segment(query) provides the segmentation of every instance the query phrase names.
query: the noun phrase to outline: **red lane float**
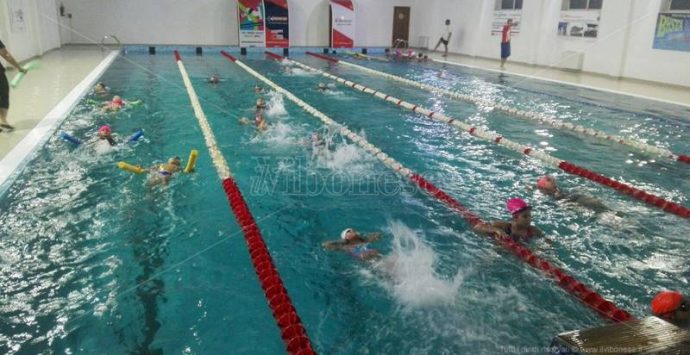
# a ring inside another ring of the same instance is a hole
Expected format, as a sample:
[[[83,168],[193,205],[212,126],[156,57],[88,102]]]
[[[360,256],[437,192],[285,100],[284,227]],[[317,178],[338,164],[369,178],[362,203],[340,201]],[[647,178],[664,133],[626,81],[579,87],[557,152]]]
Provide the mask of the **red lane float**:
[[[336,59],[331,57],[307,51],[306,54],[325,60],[330,62],[337,63],[340,61]]]
[[[269,51],[265,51],[265,54],[275,59],[279,60],[279,61],[284,59],[284,57]]]
[[[534,268],[556,281],[558,285],[603,317],[614,322],[621,322],[634,319],[628,312],[619,308],[613,303],[607,300],[562,270],[554,267],[546,260],[537,256],[527,247],[510,239],[510,238],[496,240],[500,245]],[[483,222],[480,217],[473,213],[458,201],[420,175],[409,170],[395,161],[393,164],[384,164],[398,173],[406,177],[426,192],[453,209],[473,227]],[[269,80],[265,78],[256,76],[280,92],[285,93],[288,98],[321,120],[325,123],[334,121]],[[363,138],[358,136],[342,126],[338,126],[345,135],[368,152],[374,147]],[[380,157],[381,151],[377,149],[374,156],[383,161]]]
[[[252,263],[275,321],[281,332],[281,336],[289,354],[315,354],[305,329],[293,305],[281,278],[278,272],[257,224],[232,176],[224,158],[218,149],[217,143],[189,79],[178,51],[174,51],[174,56],[182,75],[197,119],[213,162],[222,181],[222,185],[236,219],[243,232]],[[234,57],[224,52],[224,54],[229,60],[236,61]]]
[[[665,211],[679,216],[685,218],[690,218],[690,210],[686,207],[648,193],[594,172],[571,163],[564,161],[559,164],[559,168],[566,172],[583,177],[589,180],[619,191],[636,199],[659,208]]]

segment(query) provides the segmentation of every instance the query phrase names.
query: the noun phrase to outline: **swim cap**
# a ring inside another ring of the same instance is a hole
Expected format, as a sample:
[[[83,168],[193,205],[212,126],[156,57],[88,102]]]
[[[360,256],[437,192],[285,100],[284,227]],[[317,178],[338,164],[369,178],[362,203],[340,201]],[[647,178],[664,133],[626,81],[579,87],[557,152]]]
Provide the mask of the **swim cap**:
[[[99,135],[100,133],[107,134],[105,133],[110,134],[112,131],[109,125],[104,125],[100,127],[98,131]]]
[[[122,105],[124,104],[123,99],[119,96],[115,96],[112,101],[112,103],[118,105]]]
[[[342,240],[346,240],[347,238],[347,234],[354,230],[351,228],[347,228],[341,232],[341,238]]]
[[[179,165],[181,161],[180,157],[176,156],[169,159],[169,164],[174,164]]]
[[[537,183],[537,187],[541,189],[543,189],[547,188],[546,185],[554,180],[552,177],[547,175],[540,178]]]
[[[683,300],[683,295],[676,291],[662,291],[657,294],[651,302],[652,313],[657,316],[663,315],[677,310],[680,306]]]
[[[523,199],[517,198],[512,198],[506,201],[506,206],[509,212],[513,215],[514,215],[527,209],[531,208]]]

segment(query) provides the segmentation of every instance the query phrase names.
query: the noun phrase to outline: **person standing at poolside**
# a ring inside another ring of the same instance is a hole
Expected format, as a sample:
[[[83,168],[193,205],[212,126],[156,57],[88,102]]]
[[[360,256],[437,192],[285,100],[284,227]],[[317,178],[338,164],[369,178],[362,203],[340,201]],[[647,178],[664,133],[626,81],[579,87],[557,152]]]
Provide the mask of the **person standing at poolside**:
[[[7,118],[9,106],[9,85],[5,73],[5,69],[0,63],[0,132],[6,130],[10,132],[14,130],[13,126],[9,125]],[[19,64],[5,47],[0,39],[0,56],[16,68],[22,73],[28,72]]]
[[[450,20],[446,18],[445,25],[445,29],[444,33],[439,39],[439,40],[434,49],[435,52],[441,44],[443,44],[445,49],[444,52],[443,57],[447,57],[448,51],[448,45],[452,34],[450,26]]]
[[[517,25],[517,23],[513,23],[512,19],[508,19],[506,23],[502,28],[501,51],[501,69],[504,69],[504,65],[508,58],[511,54],[511,28]]]

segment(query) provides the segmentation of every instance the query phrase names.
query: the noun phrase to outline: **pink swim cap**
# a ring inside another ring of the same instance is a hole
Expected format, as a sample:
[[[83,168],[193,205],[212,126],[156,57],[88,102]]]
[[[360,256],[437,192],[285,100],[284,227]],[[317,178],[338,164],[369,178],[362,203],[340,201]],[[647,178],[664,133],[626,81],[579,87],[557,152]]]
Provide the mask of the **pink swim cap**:
[[[554,179],[550,176],[544,176],[540,178],[537,183],[537,187],[541,189],[545,189],[547,184],[553,180]]]
[[[113,98],[112,103],[116,105],[122,106],[124,103],[122,98],[118,96],[117,96]]]
[[[98,131],[100,133],[106,133],[110,134],[112,131],[109,125],[104,125],[100,127]]]
[[[514,215],[527,209],[531,208],[523,199],[517,198],[512,198],[506,201],[506,206],[509,212],[513,215]]]

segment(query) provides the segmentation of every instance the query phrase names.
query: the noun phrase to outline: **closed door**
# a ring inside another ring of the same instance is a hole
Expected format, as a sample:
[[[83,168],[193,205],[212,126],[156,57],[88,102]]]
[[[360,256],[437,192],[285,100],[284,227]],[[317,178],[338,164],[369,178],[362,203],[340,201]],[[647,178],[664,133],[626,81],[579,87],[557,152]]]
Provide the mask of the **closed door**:
[[[409,39],[409,29],[410,7],[399,7],[395,6],[394,9],[393,33],[392,44],[395,45],[396,40],[403,39],[407,45]]]

